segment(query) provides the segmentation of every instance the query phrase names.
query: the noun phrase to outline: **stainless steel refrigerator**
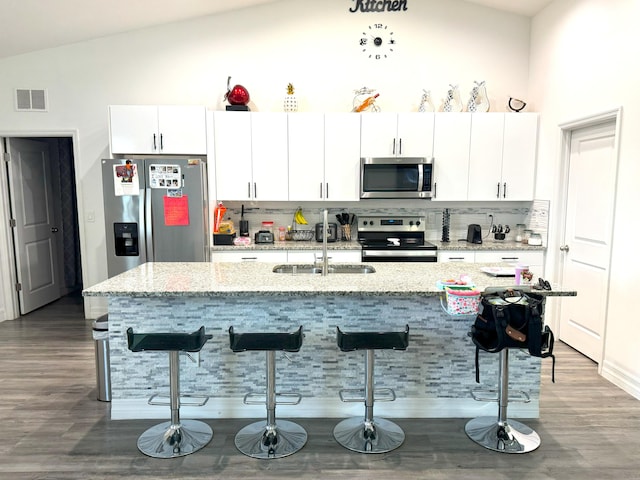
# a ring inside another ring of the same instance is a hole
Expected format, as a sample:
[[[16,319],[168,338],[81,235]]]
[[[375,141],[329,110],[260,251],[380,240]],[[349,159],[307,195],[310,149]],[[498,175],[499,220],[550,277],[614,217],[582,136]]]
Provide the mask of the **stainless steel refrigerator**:
[[[149,261],[180,262],[209,261],[209,242],[210,234],[208,208],[206,164],[202,158],[148,158],[108,159],[102,160],[102,175],[105,217],[108,276],[113,276]]]

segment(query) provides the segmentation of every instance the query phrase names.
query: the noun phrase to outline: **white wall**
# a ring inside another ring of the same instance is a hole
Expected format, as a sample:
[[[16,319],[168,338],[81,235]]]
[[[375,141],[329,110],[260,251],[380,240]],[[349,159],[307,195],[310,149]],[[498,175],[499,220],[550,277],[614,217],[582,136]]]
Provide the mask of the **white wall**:
[[[603,375],[640,398],[640,350],[638,346],[640,327],[636,313],[635,292],[640,265],[637,242],[640,166],[638,155],[640,151],[640,71],[637,67],[637,47],[640,43],[640,32],[637,21],[640,17],[640,3],[636,0],[556,0],[532,21],[530,96],[536,109],[542,112],[538,164],[538,197],[555,199],[560,177],[560,133],[559,124],[620,106],[623,110],[621,128],[619,165],[611,274],[611,286],[607,318],[605,353],[602,369]],[[549,251],[547,271],[553,268],[557,258],[555,249]],[[559,201],[552,201],[551,225],[558,216]],[[578,296],[579,302],[589,300]],[[594,195],[599,193],[594,184]]]
[[[0,60],[0,133],[9,132],[77,129],[79,150],[76,160],[80,216],[85,219],[80,226],[84,284],[88,286],[107,278],[99,159],[108,156],[107,105],[113,104],[204,104],[213,109],[222,109],[227,76],[249,88],[253,111],[280,111],[288,81],[294,83],[302,111],[350,111],[354,90],[366,85],[380,91],[379,103],[384,111],[416,111],[424,87],[432,91],[433,100],[442,99],[450,83],[458,83],[465,102],[474,80],[486,80],[493,111],[504,111],[508,96],[523,97],[527,90],[530,19],[454,0],[424,0],[410,2],[407,13],[348,13],[352,2],[343,0],[286,0],[249,9],[144,30]],[[394,57],[379,62],[364,57],[357,44],[367,26],[375,22],[391,25],[398,43]],[[13,111],[13,88],[48,88],[49,113],[17,113]],[[85,221],[90,213],[95,213],[95,224]]]

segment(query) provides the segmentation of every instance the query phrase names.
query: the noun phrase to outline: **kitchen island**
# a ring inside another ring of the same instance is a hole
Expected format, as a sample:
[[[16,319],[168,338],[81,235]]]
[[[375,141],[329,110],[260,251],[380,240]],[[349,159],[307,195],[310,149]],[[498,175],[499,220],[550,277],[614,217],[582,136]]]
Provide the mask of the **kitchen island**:
[[[275,274],[270,263],[147,263],[85,290],[84,296],[105,296],[109,298],[109,326],[112,392],[112,418],[165,418],[168,407],[150,406],[145,402],[152,393],[168,391],[168,355],[154,352],[132,353],[127,348],[125,330],[132,326],[135,332],[170,331],[191,332],[203,325],[213,337],[195,358],[182,357],[180,371],[182,391],[210,395],[212,399],[203,407],[182,406],[183,416],[205,418],[262,417],[265,406],[248,406],[241,402],[246,392],[264,385],[264,355],[254,352],[235,354],[228,348],[228,328],[233,325],[237,332],[260,331],[292,331],[300,325],[304,327],[305,338],[300,352],[278,359],[278,391],[299,391],[304,398],[298,406],[278,406],[279,417],[342,417],[361,414],[361,403],[340,403],[338,389],[361,385],[364,379],[363,352],[341,353],[335,343],[336,325],[345,330],[402,330],[407,323],[411,329],[408,351],[376,351],[376,384],[395,389],[398,399],[394,402],[376,403],[376,415],[392,417],[470,417],[495,413],[496,403],[472,401],[469,390],[475,388],[474,347],[467,333],[474,317],[451,317],[442,309],[437,281],[469,274],[478,289],[511,285],[514,278],[492,277],[480,272],[481,264],[399,263],[374,263],[375,274]],[[528,391],[532,402],[510,406],[510,416],[537,417],[540,379],[540,360],[515,350],[511,355],[512,389]],[[496,384],[498,356],[481,352],[481,382],[490,387]],[[576,291],[558,288],[544,293],[549,296],[574,296]]]

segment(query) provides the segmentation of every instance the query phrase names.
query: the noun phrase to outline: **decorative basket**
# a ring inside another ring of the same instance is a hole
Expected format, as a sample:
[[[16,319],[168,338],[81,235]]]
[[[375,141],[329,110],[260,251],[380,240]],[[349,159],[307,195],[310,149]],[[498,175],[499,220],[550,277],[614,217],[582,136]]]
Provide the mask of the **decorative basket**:
[[[313,239],[314,237],[314,231],[312,230],[291,230],[292,240],[297,241],[309,241]]]
[[[446,305],[445,311],[451,315],[477,315],[480,303],[480,292],[472,287],[450,287],[445,287]]]

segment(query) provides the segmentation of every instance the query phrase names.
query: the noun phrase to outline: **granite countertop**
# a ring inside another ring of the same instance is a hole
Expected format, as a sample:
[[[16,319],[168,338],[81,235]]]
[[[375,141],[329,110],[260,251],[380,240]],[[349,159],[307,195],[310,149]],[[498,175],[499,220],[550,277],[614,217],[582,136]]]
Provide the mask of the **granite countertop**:
[[[440,280],[460,278],[461,275],[469,275],[478,289],[513,285],[513,277],[493,277],[480,271],[482,266],[505,267],[500,264],[420,263],[373,263],[376,273],[366,274],[331,274],[324,276],[317,274],[277,274],[272,271],[276,264],[256,262],[244,263],[201,262],[187,263],[167,262],[153,263],[149,262],[84,290],[82,295],[89,296],[163,297],[176,297],[255,296],[259,295],[278,296],[302,295],[309,296],[330,294],[339,295],[405,296],[409,295],[438,296],[441,292],[435,284]],[[540,293],[553,296],[574,296],[577,292],[555,286],[555,290]]]
[[[426,240],[437,246],[438,250],[473,251],[498,251],[507,250],[530,251],[545,251],[547,247],[541,246],[532,246],[512,241],[499,242],[501,241],[488,240],[481,244],[471,244],[464,241],[459,241],[443,242],[436,240]],[[211,247],[211,252],[222,251],[249,251],[253,250],[257,251],[288,250],[318,250],[322,249],[322,243],[314,241],[276,241],[272,244],[258,244],[252,243],[247,246],[221,245],[215,245]],[[327,245],[328,250],[360,250],[361,246],[356,240],[348,241],[329,242]]]

